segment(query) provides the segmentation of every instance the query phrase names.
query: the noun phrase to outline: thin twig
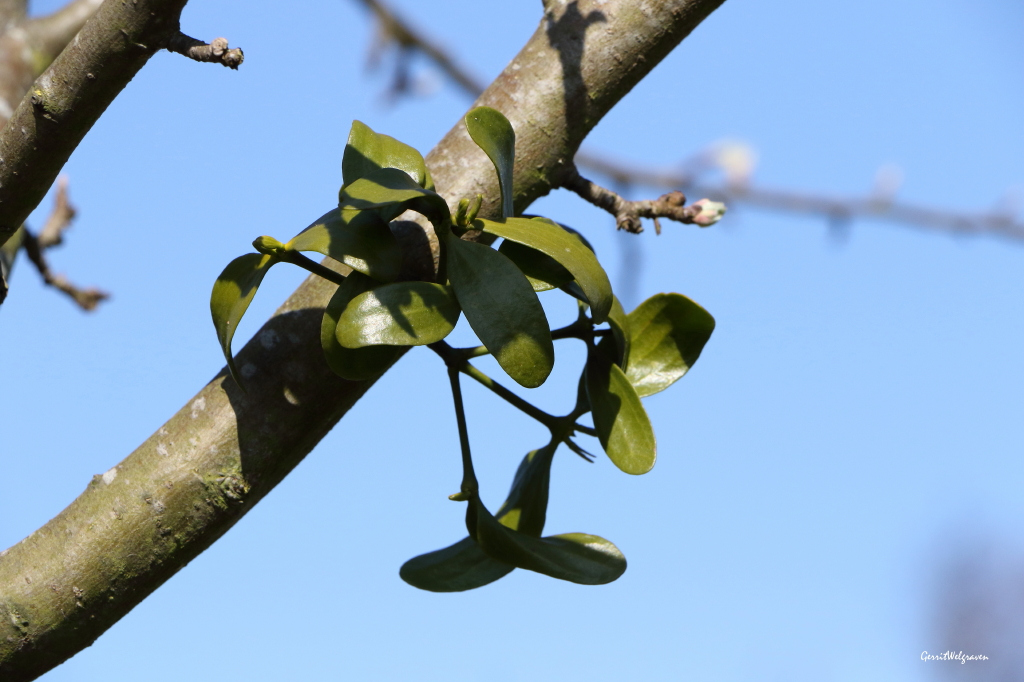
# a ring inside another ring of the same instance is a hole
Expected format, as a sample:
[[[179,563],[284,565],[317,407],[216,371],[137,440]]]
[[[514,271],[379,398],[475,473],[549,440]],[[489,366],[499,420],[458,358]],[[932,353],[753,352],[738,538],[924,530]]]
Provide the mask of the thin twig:
[[[179,32],[170,38],[167,45],[168,50],[185,56],[196,61],[203,62],[219,63],[226,67],[237,70],[244,60],[243,51],[239,48],[229,49],[229,43],[227,39],[222,37],[215,38],[212,42],[208,44]]]
[[[68,200],[68,181],[66,176],[61,176],[58,180],[54,206],[43,227],[36,238],[40,248],[44,250],[62,244],[64,231],[69,228],[77,212],[75,208]]]

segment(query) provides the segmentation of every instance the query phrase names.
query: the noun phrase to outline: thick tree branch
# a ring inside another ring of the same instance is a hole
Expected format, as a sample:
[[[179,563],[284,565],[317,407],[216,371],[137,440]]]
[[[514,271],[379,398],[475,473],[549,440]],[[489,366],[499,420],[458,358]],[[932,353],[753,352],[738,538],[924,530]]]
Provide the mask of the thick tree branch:
[[[105,2],[72,42],[36,81],[0,134],[0,244],[6,241],[19,227],[45,194],[68,158],[88,131],[117,95],[157,50],[162,49],[179,33],[180,12],[188,0],[133,0],[129,2]]]
[[[30,680],[79,651],[218,538],[295,466],[374,382],[346,382],[331,373],[318,346],[321,314],[335,287],[317,278],[306,281],[237,356],[249,392],[244,395],[223,371],[122,463],[93,479],[83,494],[51,522],[0,556],[0,677],[7,682]],[[632,0],[552,1],[541,26],[512,63],[478,101],[508,114],[517,133],[515,196],[519,211],[552,188],[550,177],[561,167],[600,118],[708,15],[721,4],[722,0],[667,0],[639,5]],[[471,142],[461,121],[427,157],[438,191],[452,201],[481,192],[490,198],[480,215],[496,217],[498,190],[491,161]]]

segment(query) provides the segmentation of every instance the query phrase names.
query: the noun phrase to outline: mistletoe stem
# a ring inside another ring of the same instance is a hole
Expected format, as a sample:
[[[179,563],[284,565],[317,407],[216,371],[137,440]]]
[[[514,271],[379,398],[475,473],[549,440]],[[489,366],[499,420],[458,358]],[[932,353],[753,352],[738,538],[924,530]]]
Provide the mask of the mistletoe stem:
[[[456,414],[459,434],[463,468],[463,479],[461,485],[461,491],[463,495],[472,496],[478,493],[478,485],[473,466],[470,448],[467,423],[462,396],[458,369],[449,365],[448,371]]]

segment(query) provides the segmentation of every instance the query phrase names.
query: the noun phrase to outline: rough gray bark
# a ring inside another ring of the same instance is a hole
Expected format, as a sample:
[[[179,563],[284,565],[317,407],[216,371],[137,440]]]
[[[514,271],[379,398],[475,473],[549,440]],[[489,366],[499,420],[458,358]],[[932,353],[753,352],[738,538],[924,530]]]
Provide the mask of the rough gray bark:
[[[223,371],[126,460],[92,481],[78,499],[46,526],[0,555],[0,678],[8,682],[34,679],[94,641],[102,632],[216,540],[297,465],[374,382],[347,382],[333,375],[322,358],[319,343],[319,319],[335,286],[313,277],[305,282],[237,356],[248,392],[244,395]],[[598,120],[723,0],[548,0],[541,25],[520,53],[477,102],[506,112],[517,132],[515,195],[518,212],[551,189],[553,179]],[[479,192],[490,198],[481,215],[496,214],[498,190],[492,165],[470,140],[461,121],[426,158],[439,191],[452,202]]]

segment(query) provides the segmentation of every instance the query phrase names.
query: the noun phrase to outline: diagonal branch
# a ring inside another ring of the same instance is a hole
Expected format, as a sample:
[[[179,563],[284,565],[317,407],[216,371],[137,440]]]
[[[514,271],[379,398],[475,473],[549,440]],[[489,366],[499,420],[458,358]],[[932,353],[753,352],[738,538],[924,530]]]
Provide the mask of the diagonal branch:
[[[219,37],[208,44],[179,32],[168,41],[167,50],[180,54],[199,62],[206,62],[219,63],[226,67],[236,70],[245,58],[240,48],[229,49],[229,44],[227,38]]]
[[[73,0],[59,10],[48,15],[27,20],[23,26],[29,44],[36,54],[36,65],[37,73],[50,64],[74,37],[102,4],[103,0]]]
[[[315,277],[302,285],[238,356],[237,362],[248,382],[245,395],[222,372],[128,458],[91,482],[83,494],[46,526],[0,555],[0,673],[4,682],[31,680],[81,650],[229,529],[296,466],[374,382],[347,382],[333,375],[322,356],[319,332],[324,307],[337,287]],[[723,1],[719,0],[662,0],[637,13],[633,0],[551,0],[554,27],[543,23],[501,76],[483,94],[478,103],[510,113],[524,163],[516,165],[515,196],[519,211],[552,189],[551,177],[606,112]],[[479,193],[500,196],[490,159],[474,145],[460,121],[426,158],[439,193],[454,199]],[[556,21],[576,11],[605,13],[607,21],[592,31],[574,21]],[[578,78],[566,79],[552,65],[574,45]],[[498,203],[484,203],[481,216],[497,216]],[[570,128],[566,107],[572,105],[579,114]]]

